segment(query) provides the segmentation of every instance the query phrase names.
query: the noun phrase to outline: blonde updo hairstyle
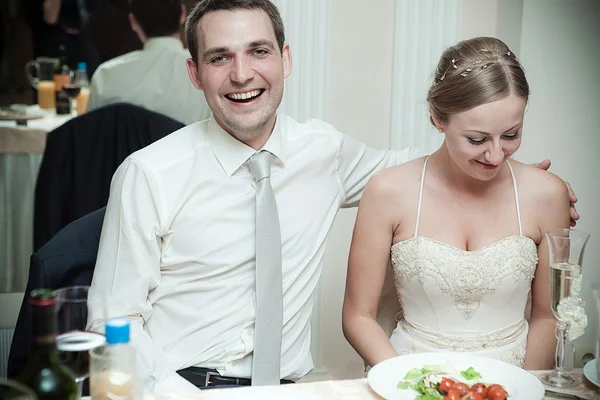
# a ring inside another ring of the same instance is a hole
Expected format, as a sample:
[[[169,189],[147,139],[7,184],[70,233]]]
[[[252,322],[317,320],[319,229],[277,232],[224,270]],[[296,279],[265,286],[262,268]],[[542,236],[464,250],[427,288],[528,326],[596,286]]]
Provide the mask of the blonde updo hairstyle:
[[[478,106],[504,98],[512,94],[527,100],[529,96],[529,87],[524,71],[515,55],[503,41],[490,37],[479,37],[460,42],[444,51],[438,64],[433,83],[428,92],[427,100],[429,105],[431,116],[431,122],[436,126],[433,117],[441,124],[447,123],[451,115],[469,110]]]

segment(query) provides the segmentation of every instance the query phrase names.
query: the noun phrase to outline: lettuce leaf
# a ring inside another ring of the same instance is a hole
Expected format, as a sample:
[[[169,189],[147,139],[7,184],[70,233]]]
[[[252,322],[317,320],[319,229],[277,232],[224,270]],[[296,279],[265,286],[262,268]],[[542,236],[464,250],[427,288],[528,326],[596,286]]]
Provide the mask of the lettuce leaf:
[[[463,371],[460,372],[461,375],[468,380],[473,380],[477,378],[481,379],[482,377],[473,367],[469,367],[467,370]]]
[[[436,388],[426,386],[423,380],[420,380],[412,389],[416,391],[421,395],[416,400],[442,400],[443,396],[440,394]]]
[[[438,385],[433,382],[429,378],[435,375],[446,374],[451,377],[458,377],[459,374],[467,380],[481,379],[481,375],[472,367],[470,367],[464,371],[459,371],[450,362],[442,365],[426,365],[421,368],[415,368],[408,371],[403,380],[398,383],[397,387],[400,389],[412,389],[420,395],[415,400],[443,400],[443,396],[437,390]]]
[[[435,365],[427,365],[423,366],[422,371],[426,371],[426,373],[435,372],[445,372],[449,373],[456,369],[451,364],[445,363],[447,364]]]
[[[422,369],[415,368],[408,371],[404,378],[404,380],[417,380],[423,377],[426,373],[423,372],[423,369]]]
[[[400,381],[397,386],[397,388],[402,389],[412,389],[413,386],[414,385],[409,382],[404,381]]]

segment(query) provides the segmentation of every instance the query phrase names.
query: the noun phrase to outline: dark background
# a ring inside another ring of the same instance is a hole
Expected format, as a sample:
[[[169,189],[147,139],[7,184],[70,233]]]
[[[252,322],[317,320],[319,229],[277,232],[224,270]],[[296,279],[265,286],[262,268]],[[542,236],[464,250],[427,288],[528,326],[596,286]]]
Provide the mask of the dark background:
[[[26,22],[19,0],[0,0],[0,106],[5,106],[15,103],[32,104],[32,90],[24,72],[25,63],[33,58],[31,30]],[[129,8],[126,0],[101,0],[99,6],[92,15],[90,25],[94,41],[102,62],[128,52],[142,48],[142,44],[130,27],[128,19]],[[191,9],[197,0],[181,0],[187,10]],[[182,41],[184,39],[182,26]]]

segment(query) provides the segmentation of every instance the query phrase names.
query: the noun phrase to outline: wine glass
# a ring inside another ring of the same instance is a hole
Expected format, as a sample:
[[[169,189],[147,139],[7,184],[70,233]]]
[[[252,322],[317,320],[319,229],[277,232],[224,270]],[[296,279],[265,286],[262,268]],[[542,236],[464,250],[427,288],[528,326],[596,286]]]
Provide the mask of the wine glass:
[[[81,86],[80,83],[76,82],[72,82],[72,83],[63,84],[62,88],[65,93],[69,98],[70,106],[70,110],[71,116],[75,111],[76,113],[76,103],[75,99],[79,94],[81,90]]]
[[[0,379],[0,399],[5,400],[37,400],[37,397],[34,392],[25,386],[18,382],[12,380]]]
[[[583,307],[583,302],[580,297],[582,265],[584,250],[590,235],[585,232],[577,230],[557,228],[546,232],[549,249],[550,285],[551,309],[557,321],[556,331],[557,341],[555,356],[555,367],[553,371],[540,376],[541,381],[546,385],[558,388],[570,388],[578,385],[580,380],[564,371],[564,363],[565,347],[570,322],[561,317],[563,308],[572,308]]]
[[[79,387],[79,397],[81,397],[83,383],[89,376],[89,350],[104,345],[106,339],[102,334],[86,330],[88,319],[88,305],[98,317],[98,313],[104,314],[104,303],[97,300],[88,300],[89,286],[71,286],[56,290],[57,304],[57,315],[58,335],[56,339],[60,362],[70,371]]]

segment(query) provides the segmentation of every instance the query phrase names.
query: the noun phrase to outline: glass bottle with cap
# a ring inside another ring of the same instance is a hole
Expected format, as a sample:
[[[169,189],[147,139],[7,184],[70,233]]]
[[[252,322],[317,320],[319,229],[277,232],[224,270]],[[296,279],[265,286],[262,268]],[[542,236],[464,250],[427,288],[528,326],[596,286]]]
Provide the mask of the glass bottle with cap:
[[[57,328],[56,309],[57,299],[53,291],[49,289],[37,289],[32,291],[28,300],[31,333],[30,344],[30,352],[26,366],[17,379],[32,390],[39,400],[76,400],[78,393],[78,388],[74,379],[67,370],[60,364],[56,342]]]
[[[89,78],[87,72],[87,64],[84,62],[79,62],[77,66],[77,70],[75,73],[74,82],[80,86],[80,91],[76,98],[76,107],[77,115],[83,114],[86,110],[90,92],[89,83]]]
[[[71,71],[67,61],[67,57],[65,48],[62,44],[59,49],[60,54],[59,59],[60,60],[56,67],[54,75],[55,96],[56,114],[61,115],[68,115],[71,111],[71,103],[68,95],[63,89],[65,85],[71,85]]]
[[[123,400],[136,400],[141,398],[137,386],[135,362],[135,349],[129,344],[130,336],[130,321],[124,318],[107,319],[105,329],[106,345],[90,350],[90,391],[92,400],[108,400],[117,398]]]

